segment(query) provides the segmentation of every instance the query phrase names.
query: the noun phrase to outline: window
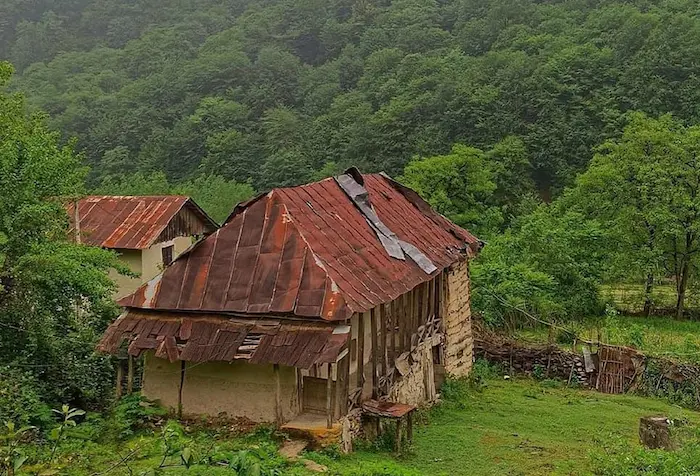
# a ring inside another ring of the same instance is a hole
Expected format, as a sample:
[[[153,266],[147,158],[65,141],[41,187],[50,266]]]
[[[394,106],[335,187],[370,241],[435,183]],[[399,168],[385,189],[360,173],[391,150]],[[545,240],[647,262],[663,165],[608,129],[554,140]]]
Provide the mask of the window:
[[[174,245],[170,245],[162,248],[162,256],[163,266],[167,266],[171,264],[173,260],[173,253]]]

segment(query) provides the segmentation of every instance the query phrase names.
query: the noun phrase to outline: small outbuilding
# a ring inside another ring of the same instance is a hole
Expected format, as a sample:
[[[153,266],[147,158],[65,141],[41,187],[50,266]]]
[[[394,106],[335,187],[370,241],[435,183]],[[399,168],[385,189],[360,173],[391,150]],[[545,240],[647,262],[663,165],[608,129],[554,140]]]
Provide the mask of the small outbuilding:
[[[126,310],[106,331],[98,347],[103,352],[145,357],[142,394],[186,415],[209,414],[242,417],[258,422],[322,421],[330,426],[369,399],[388,400],[413,405],[432,399],[445,373],[464,377],[472,367],[472,339],[469,288],[469,260],[479,249],[479,240],[437,213],[414,192],[383,174],[362,175],[352,168],[346,174],[301,186],[277,189],[237,206],[221,228],[178,257],[165,271],[119,302]]]
[[[112,276],[118,287],[116,294],[117,299],[130,294],[157,275],[181,253],[191,246],[194,242],[215,231],[219,226],[188,196],[87,196],[78,201],[77,211],[74,202],[68,205],[68,212],[71,218],[71,233],[80,242],[94,246],[115,250],[131,271],[140,275],[136,278],[120,275],[114,272]]]

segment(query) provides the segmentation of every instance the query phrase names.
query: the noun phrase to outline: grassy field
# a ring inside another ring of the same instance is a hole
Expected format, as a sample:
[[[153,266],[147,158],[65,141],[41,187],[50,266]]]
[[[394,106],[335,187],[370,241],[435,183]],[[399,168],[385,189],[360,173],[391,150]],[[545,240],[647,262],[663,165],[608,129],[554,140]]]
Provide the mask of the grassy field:
[[[620,315],[616,317],[599,320],[591,320],[581,324],[570,324],[564,326],[576,331],[577,335],[594,341],[598,340],[598,328],[601,332],[601,340],[611,344],[632,346],[652,355],[677,357],[681,359],[700,363],[700,322],[696,321],[678,320],[665,316],[659,317],[653,316],[648,318],[627,316]],[[546,343],[549,339],[549,329],[545,327],[536,327],[519,330],[515,337],[521,340],[534,343]],[[570,347],[569,343],[558,331],[554,336],[555,341],[566,347]]]
[[[639,454],[637,439],[638,420],[643,415],[662,414],[687,422],[693,433],[700,422],[700,415],[656,400],[630,396],[616,396],[559,387],[552,381],[508,380],[492,375],[480,390],[467,390],[465,384],[453,383],[445,389],[447,402],[423,414],[425,421],[416,428],[413,446],[400,458],[387,451],[365,447],[348,456],[339,456],[332,452],[306,454],[309,458],[329,467],[329,473],[341,476],[358,475],[450,475],[474,474],[483,475],[607,474],[639,474],[636,467]],[[55,474],[90,475],[107,471],[122,457],[137,448],[138,455],[130,461],[130,467],[117,467],[110,470],[109,475],[144,474],[259,474],[255,472],[234,472],[228,469],[197,465],[189,469],[170,465],[179,463],[176,450],[160,472],[146,473],[149,469],[159,465],[164,444],[158,430],[133,437],[123,444],[107,445],[78,440],[65,442],[53,467],[61,472]],[[260,465],[261,474],[286,474],[298,476],[312,474],[300,464],[287,463],[275,453],[280,436],[264,430],[245,437],[218,432],[199,430],[178,437],[173,449],[187,445],[196,456],[207,450],[213,453],[244,452],[247,459]],[[641,458],[656,457],[654,452],[642,452]],[[646,474],[673,474],[661,471]],[[626,473],[619,468],[633,471]]]

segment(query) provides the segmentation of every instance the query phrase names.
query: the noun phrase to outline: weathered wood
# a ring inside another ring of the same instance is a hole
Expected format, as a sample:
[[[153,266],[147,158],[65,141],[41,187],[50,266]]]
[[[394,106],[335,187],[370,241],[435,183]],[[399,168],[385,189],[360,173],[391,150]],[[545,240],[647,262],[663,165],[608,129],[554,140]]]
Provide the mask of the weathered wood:
[[[301,369],[295,367],[296,380],[297,400],[300,411],[304,411],[303,396],[303,377]]]
[[[357,350],[357,363],[356,382],[356,386],[361,389],[364,387],[364,342],[365,332],[364,327],[365,313],[360,313],[358,316],[358,327]]]
[[[371,353],[372,385],[372,398],[376,398],[378,394],[378,366],[379,358],[378,339],[377,308],[375,307],[370,311],[371,339],[371,344],[372,348]]]
[[[117,371],[116,376],[115,397],[118,401],[121,398],[122,394],[123,366],[122,360],[118,360]]]
[[[131,395],[133,393],[134,375],[134,357],[129,354],[128,361],[127,386],[127,395]]]
[[[402,419],[397,419],[396,421],[395,436],[395,450],[397,454],[401,454],[401,438],[402,440],[401,427]]]
[[[650,449],[661,449],[672,450],[672,445],[670,431],[670,422],[668,418],[663,416],[648,416],[640,418],[639,435],[641,444]]]
[[[74,237],[77,244],[81,243],[80,215],[79,212],[79,202],[76,198],[73,203],[74,207]]]
[[[397,304],[396,300],[392,300],[390,304],[388,319],[388,337],[389,341],[388,348],[388,358],[389,366],[387,370],[387,374],[389,368],[393,367],[394,365],[396,353],[396,324]]]
[[[410,444],[411,443],[413,439],[413,412],[409,412],[406,417],[407,421],[407,440]]]
[[[412,305],[412,296],[410,291],[404,295],[404,298],[402,304],[402,313],[400,317],[399,325],[402,331],[402,341],[401,352],[410,351],[410,329]]]
[[[181,361],[180,380],[178,391],[178,406],[177,410],[178,414],[178,419],[182,419],[183,410],[182,397],[185,377],[186,365],[186,361]]]
[[[379,371],[379,376],[386,376],[388,371],[387,350],[387,330],[388,326],[387,319],[386,305],[382,304],[379,308],[379,327],[381,330],[381,334],[379,337],[379,354],[380,358],[379,362],[380,366]]]
[[[434,278],[429,281],[428,286],[428,294],[429,292],[428,301],[428,313],[426,319],[430,320],[430,318],[436,316],[435,309],[435,300],[436,294],[435,292],[436,278]]]
[[[280,371],[279,364],[273,364],[273,370],[275,385],[275,409],[276,423],[279,427],[284,423],[283,418],[282,406],[281,399],[281,392]]]
[[[349,379],[350,356],[348,352],[340,361],[338,364],[338,383],[337,387],[340,416],[348,414],[348,401]]]
[[[326,399],[326,407],[327,427],[328,429],[332,428],[333,416],[332,397],[333,389],[332,368],[332,364],[328,362],[327,367],[327,376]]]

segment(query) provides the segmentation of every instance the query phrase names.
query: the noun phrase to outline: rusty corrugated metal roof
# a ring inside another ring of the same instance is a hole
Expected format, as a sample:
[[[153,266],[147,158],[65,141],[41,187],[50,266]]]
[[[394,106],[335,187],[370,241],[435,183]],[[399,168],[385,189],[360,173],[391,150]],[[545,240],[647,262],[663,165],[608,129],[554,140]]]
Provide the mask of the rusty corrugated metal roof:
[[[193,362],[247,360],[253,363],[270,363],[307,369],[316,364],[335,362],[350,336],[349,326],[306,321],[277,319],[236,319],[213,315],[200,315],[195,319],[188,315],[173,313],[132,310],[125,313],[108,328],[97,347],[99,351],[118,355],[126,340],[129,355],[137,357],[147,350],[154,350],[156,357],[165,358],[173,362],[179,360]]]
[[[289,315],[336,320],[346,319],[354,312],[363,312],[400,296],[475,250],[479,241],[472,235],[435,212],[415,193],[382,174],[362,176],[372,206],[383,223],[400,239],[418,248],[438,269],[429,275],[410,258],[398,259],[391,257],[364,216],[333,178],[297,187],[277,189],[237,207],[222,228],[181,256],[164,273],[119,302],[125,306],[148,309]]]
[[[217,228],[216,223],[187,196],[88,196],[80,200],[78,205],[81,241],[94,246],[115,249],[145,249],[151,246],[181,209],[187,205],[198,216],[210,232]],[[67,207],[73,228],[74,206],[71,202]]]

